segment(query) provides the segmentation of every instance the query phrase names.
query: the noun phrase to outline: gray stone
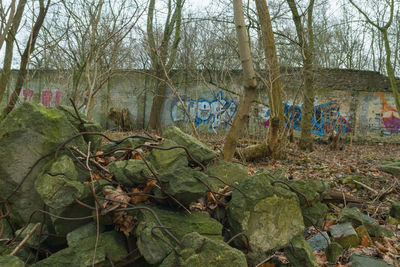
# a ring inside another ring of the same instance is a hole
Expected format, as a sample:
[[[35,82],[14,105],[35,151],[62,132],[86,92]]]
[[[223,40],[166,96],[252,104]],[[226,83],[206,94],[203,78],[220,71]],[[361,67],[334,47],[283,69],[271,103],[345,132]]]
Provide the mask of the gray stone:
[[[318,265],[315,257],[312,251],[308,242],[304,240],[304,238],[300,235],[298,235],[290,241],[289,245],[284,249],[285,254],[292,266],[297,267],[318,267]]]
[[[279,186],[271,186],[269,181],[262,176],[253,176],[244,181],[238,186],[241,191],[234,191],[228,207],[228,219],[232,236],[243,232],[248,238],[252,251],[248,254],[248,258],[251,263],[256,263],[260,262],[268,256],[270,251],[285,247],[293,237],[299,234],[304,230],[304,226],[298,199],[295,194]],[[242,244],[238,243],[240,238],[236,238],[235,244],[242,247]]]
[[[154,149],[146,155],[146,158],[152,165],[157,171],[157,172],[161,174],[171,172],[179,168],[186,167],[188,166],[188,162],[186,154],[184,150],[180,148],[175,148],[177,149],[165,150]],[[163,143],[159,145],[162,148],[168,148],[178,145],[174,141],[166,139]]]
[[[230,185],[236,185],[245,180],[249,178],[247,170],[241,165],[237,163],[232,163],[221,160],[207,167],[207,175],[215,176],[221,179],[226,183]],[[210,177],[208,180],[213,190],[218,191],[219,188],[222,188],[226,185],[217,179]]]
[[[374,237],[389,237],[393,236],[393,232],[389,230],[378,224],[378,222],[374,219],[364,214],[356,208],[345,208],[340,211],[339,216],[339,222],[351,222],[355,228],[361,225],[364,225],[368,231],[369,234]]]
[[[376,266],[383,267],[393,267],[393,265],[388,264],[383,261],[383,259],[380,259],[362,255],[353,254],[350,258],[351,265],[349,266],[354,267],[378,267]]]
[[[380,169],[383,171],[394,175],[400,177],[400,161],[396,162],[395,162],[383,165]]]
[[[306,199],[300,195],[298,196],[300,203],[301,207],[313,206],[322,200],[326,194],[330,191],[330,187],[329,183],[321,180],[302,179],[300,180],[292,180],[288,182],[292,187],[304,195]],[[280,185],[285,186],[286,185]]]
[[[0,194],[6,197],[22,182],[22,180],[36,161],[42,157],[55,151],[58,146],[70,137],[77,134],[78,130],[70,123],[63,113],[58,110],[45,108],[45,107],[27,102],[24,102],[7,116],[0,124],[0,158],[3,159],[0,163]],[[52,157],[48,157],[38,163],[22,184],[17,193],[13,195],[10,201],[12,208],[12,220],[19,225],[23,226],[34,210],[42,209],[43,203],[38,193],[33,189],[36,178],[42,167]],[[83,151],[87,150],[87,145],[81,136],[72,141],[69,145],[73,145],[78,147]],[[36,222],[41,221],[42,215],[38,214],[33,217],[32,222]]]
[[[60,111],[64,113],[64,114],[72,125],[81,132],[102,132],[103,130],[101,126],[97,123],[90,120],[87,116],[82,113],[79,113],[81,120],[79,120],[73,107],[61,105],[56,108]],[[102,139],[101,135],[83,135],[84,140],[87,142],[91,142],[91,151],[96,151],[100,148]]]
[[[340,244],[336,242],[333,242],[326,248],[325,253],[327,257],[327,260],[331,262],[336,262],[339,256],[341,255],[343,248]]]
[[[6,256],[0,256],[0,267],[24,267],[25,265],[25,263],[20,259],[16,256],[8,255],[4,255]]]
[[[187,134],[183,132],[178,128],[174,126],[167,128],[163,134],[163,137],[173,140],[177,144],[186,147],[193,158],[200,162],[205,164],[209,162],[216,157],[216,152],[211,149],[205,144],[201,142],[192,136]]]
[[[162,175],[161,180],[166,183],[167,181],[166,192],[176,198],[180,202],[187,207],[191,203],[196,201],[205,196],[208,189],[203,183],[208,184],[207,176],[203,172],[197,171],[191,168],[185,167],[187,168],[181,168],[169,173]]]
[[[222,267],[229,267],[233,266],[238,267],[247,267],[246,258],[242,252],[230,246],[222,241],[213,240],[203,236],[195,232],[193,232],[184,236],[181,243],[183,248],[178,248],[179,256],[172,252],[169,255],[162,263],[159,267],[184,267],[188,266],[193,267],[215,266]]]
[[[120,161],[116,161],[109,164],[109,170],[114,176],[118,182],[124,185],[129,186],[135,186],[146,182],[148,178],[142,177],[142,173],[148,176],[152,176],[150,171],[142,160],[134,160],[130,160]]]
[[[161,229],[157,228],[157,224],[153,222],[142,221],[137,227],[136,229],[137,243],[136,243],[140,253],[145,259],[149,264],[155,264],[159,263],[171,252],[172,248],[167,245],[164,240],[168,240],[168,239]]]
[[[40,235],[40,242],[42,243],[47,237],[47,231],[45,226],[44,229],[41,235],[40,231],[40,227],[42,226],[39,226],[39,228],[37,228],[31,237],[30,237],[26,243],[32,246],[36,246],[38,245],[39,237]],[[25,237],[29,235],[29,234],[33,229],[35,227],[36,223],[31,223],[27,225],[26,226],[26,227],[19,229],[15,232],[16,236],[19,236],[19,241],[22,241]]]
[[[327,205],[320,202],[319,202],[314,205],[310,207],[303,207],[302,209],[302,213],[304,218],[304,222],[306,227],[315,226],[322,227],[324,222],[324,215],[327,213],[328,209]]]
[[[185,235],[192,232],[196,232],[200,234],[209,238],[214,239],[222,240],[222,226],[219,222],[212,218],[207,214],[192,211],[191,214],[188,214],[181,212],[167,210],[163,210],[158,208],[149,206],[155,213],[163,225],[164,226],[168,227],[170,232],[180,240]],[[142,211],[146,216],[146,221],[157,222],[149,211]],[[141,216],[139,215],[140,220],[144,220],[143,215]],[[130,214],[134,216],[137,214]]]
[[[67,238],[68,246],[71,247],[77,247],[79,242],[83,239],[84,239],[91,236],[95,236],[97,232],[97,227],[95,222],[91,222],[89,223],[84,225],[68,233],[66,237]],[[99,225],[100,226],[99,233],[103,232],[105,226]]]
[[[393,218],[398,219],[400,219],[400,201],[393,203],[390,210],[390,214]]]
[[[360,242],[359,238],[351,223],[345,223],[341,224],[333,225],[329,227],[333,240],[333,241],[338,243],[344,248],[348,248],[357,246]]]
[[[326,249],[331,242],[330,243],[330,239],[327,233],[326,232],[322,232],[322,234],[318,234],[308,239],[307,240],[310,246],[312,251],[316,251],[320,252]]]
[[[49,257],[40,261],[30,266],[34,267],[47,267],[62,266],[78,266],[83,267],[88,266],[92,266],[95,244],[96,246],[96,236],[91,236],[81,240],[74,246],[59,251],[53,254]],[[108,263],[107,257],[111,259],[115,263],[125,258],[128,254],[126,250],[124,240],[121,233],[111,231],[111,232],[100,233],[96,248],[96,254],[94,264],[102,264]]]

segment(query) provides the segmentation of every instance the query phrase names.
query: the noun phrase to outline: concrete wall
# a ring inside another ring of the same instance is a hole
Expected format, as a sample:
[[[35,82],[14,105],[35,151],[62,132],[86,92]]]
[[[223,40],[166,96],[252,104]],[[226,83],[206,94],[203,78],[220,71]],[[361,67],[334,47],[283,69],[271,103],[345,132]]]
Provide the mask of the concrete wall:
[[[320,70],[315,73],[316,85],[316,97],[314,115],[314,127],[313,132],[318,136],[326,136],[334,129],[346,134],[371,139],[396,141],[400,140],[400,117],[395,107],[389,84],[388,79],[374,72],[347,70]],[[200,131],[225,132],[237,111],[238,95],[230,92],[240,92],[241,86],[240,73],[230,73],[228,80],[218,74],[217,79],[221,80],[224,88],[229,88],[228,92],[209,83],[204,83],[202,78],[181,73],[174,75],[174,82],[196,126]],[[107,127],[112,127],[112,123],[107,120],[107,112],[112,106],[119,109],[128,108],[134,120],[135,125],[139,128],[145,127],[149,117],[152,101],[152,88],[154,88],[154,79],[145,75],[128,71],[121,71],[105,84],[94,101],[93,117]],[[32,72],[20,96],[20,101],[32,101],[39,102],[46,106],[56,106],[60,104],[69,104],[69,98],[71,94],[71,76],[69,72],[41,71]],[[285,111],[295,130],[299,130],[301,118],[301,96],[299,89],[301,85],[301,72],[292,69],[282,71],[283,75]],[[168,88],[168,96],[163,104],[162,121],[165,126],[175,124],[185,128],[189,128],[188,119],[183,110],[180,102],[173,92]],[[261,104],[255,104],[252,108],[248,130],[250,134],[264,135],[269,124],[269,108]],[[15,81],[15,72],[7,92],[8,96]],[[264,97],[260,96],[260,100],[265,103],[269,101]],[[83,98],[77,100],[77,104],[83,103]]]

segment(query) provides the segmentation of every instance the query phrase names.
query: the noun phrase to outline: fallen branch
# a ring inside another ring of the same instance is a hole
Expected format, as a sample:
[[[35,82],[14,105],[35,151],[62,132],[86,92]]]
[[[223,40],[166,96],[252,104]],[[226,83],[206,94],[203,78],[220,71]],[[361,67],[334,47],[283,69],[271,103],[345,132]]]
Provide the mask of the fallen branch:
[[[12,256],[16,254],[27,241],[31,238],[34,233],[38,228],[41,224],[42,223],[37,223],[29,233],[17,246],[10,254],[11,256],[12,254]]]

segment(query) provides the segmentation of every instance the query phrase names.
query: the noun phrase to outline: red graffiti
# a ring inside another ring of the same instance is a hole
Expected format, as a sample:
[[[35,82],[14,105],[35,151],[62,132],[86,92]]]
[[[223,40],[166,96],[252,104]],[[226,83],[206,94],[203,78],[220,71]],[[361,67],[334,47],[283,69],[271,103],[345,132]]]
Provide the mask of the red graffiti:
[[[41,91],[42,97],[42,104],[47,107],[50,107],[51,99],[52,101],[53,93],[50,91],[45,90],[47,91]]]

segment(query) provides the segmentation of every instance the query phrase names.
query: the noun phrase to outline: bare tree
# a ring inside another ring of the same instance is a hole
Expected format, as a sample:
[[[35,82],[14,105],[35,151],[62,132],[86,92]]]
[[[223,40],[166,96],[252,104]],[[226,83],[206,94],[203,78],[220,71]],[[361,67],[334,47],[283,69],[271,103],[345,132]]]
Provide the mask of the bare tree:
[[[388,30],[391,25],[393,21],[394,11],[394,4],[395,6],[394,0],[386,0],[386,4],[390,9],[389,18],[387,22],[383,25],[379,25],[379,24],[371,20],[371,19],[366,12],[362,10],[359,6],[355,4],[353,0],[349,0],[352,5],[362,14],[368,23],[374,27],[379,30],[382,35],[382,41],[383,39],[386,55],[386,68],[387,74],[389,78],[393,94],[395,101],[396,109],[400,112],[400,99],[398,90],[391,61],[391,51],[390,44],[388,36]]]
[[[24,51],[21,57],[21,61],[19,70],[14,91],[13,92],[10,101],[3,111],[2,117],[4,118],[6,116],[12,111],[15,106],[20,94],[26,76],[28,63],[29,61],[30,55],[34,49],[37,38],[47,12],[50,5],[50,0],[48,0],[45,5],[44,0],[39,0],[40,7],[38,16],[33,26],[30,36],[28,40]]]
[[[167,80],[166,79],[165,75],[170,72],[174,64],[181,33],[182,11],[185,0],[176,0],[175,5],[173,5],[172,0],[168,0],[167,7],[168,13],[167,13],[161,40],[157,40],[154,23],[155,17],[155,0],[150,0],[148,11],[147,24],[147,34],[149,47],[149,51],[154,75],[162,79],[157,79],[155,83],[155,88],[150,116],[149,120],[148,127],[159,132],[161,131],[161,117],[162,105],[164,101],[166,93],[166,84],[162,80]]]
[[[249,41],[246,30],[246,25],[244,19],[243,5],[241,0],[233,0],[234,18],[237,34],[240,58],[243,66],[244,89],[244,93],[240,98],[238,110],[231,127],[226,137],[223,155],[224,153],[224,160],[229,161],[231,160],[234,154],[239,136],[243,132],[243,128],[247,125],[250,108],[257,89],[257,83],[250,50]]]

